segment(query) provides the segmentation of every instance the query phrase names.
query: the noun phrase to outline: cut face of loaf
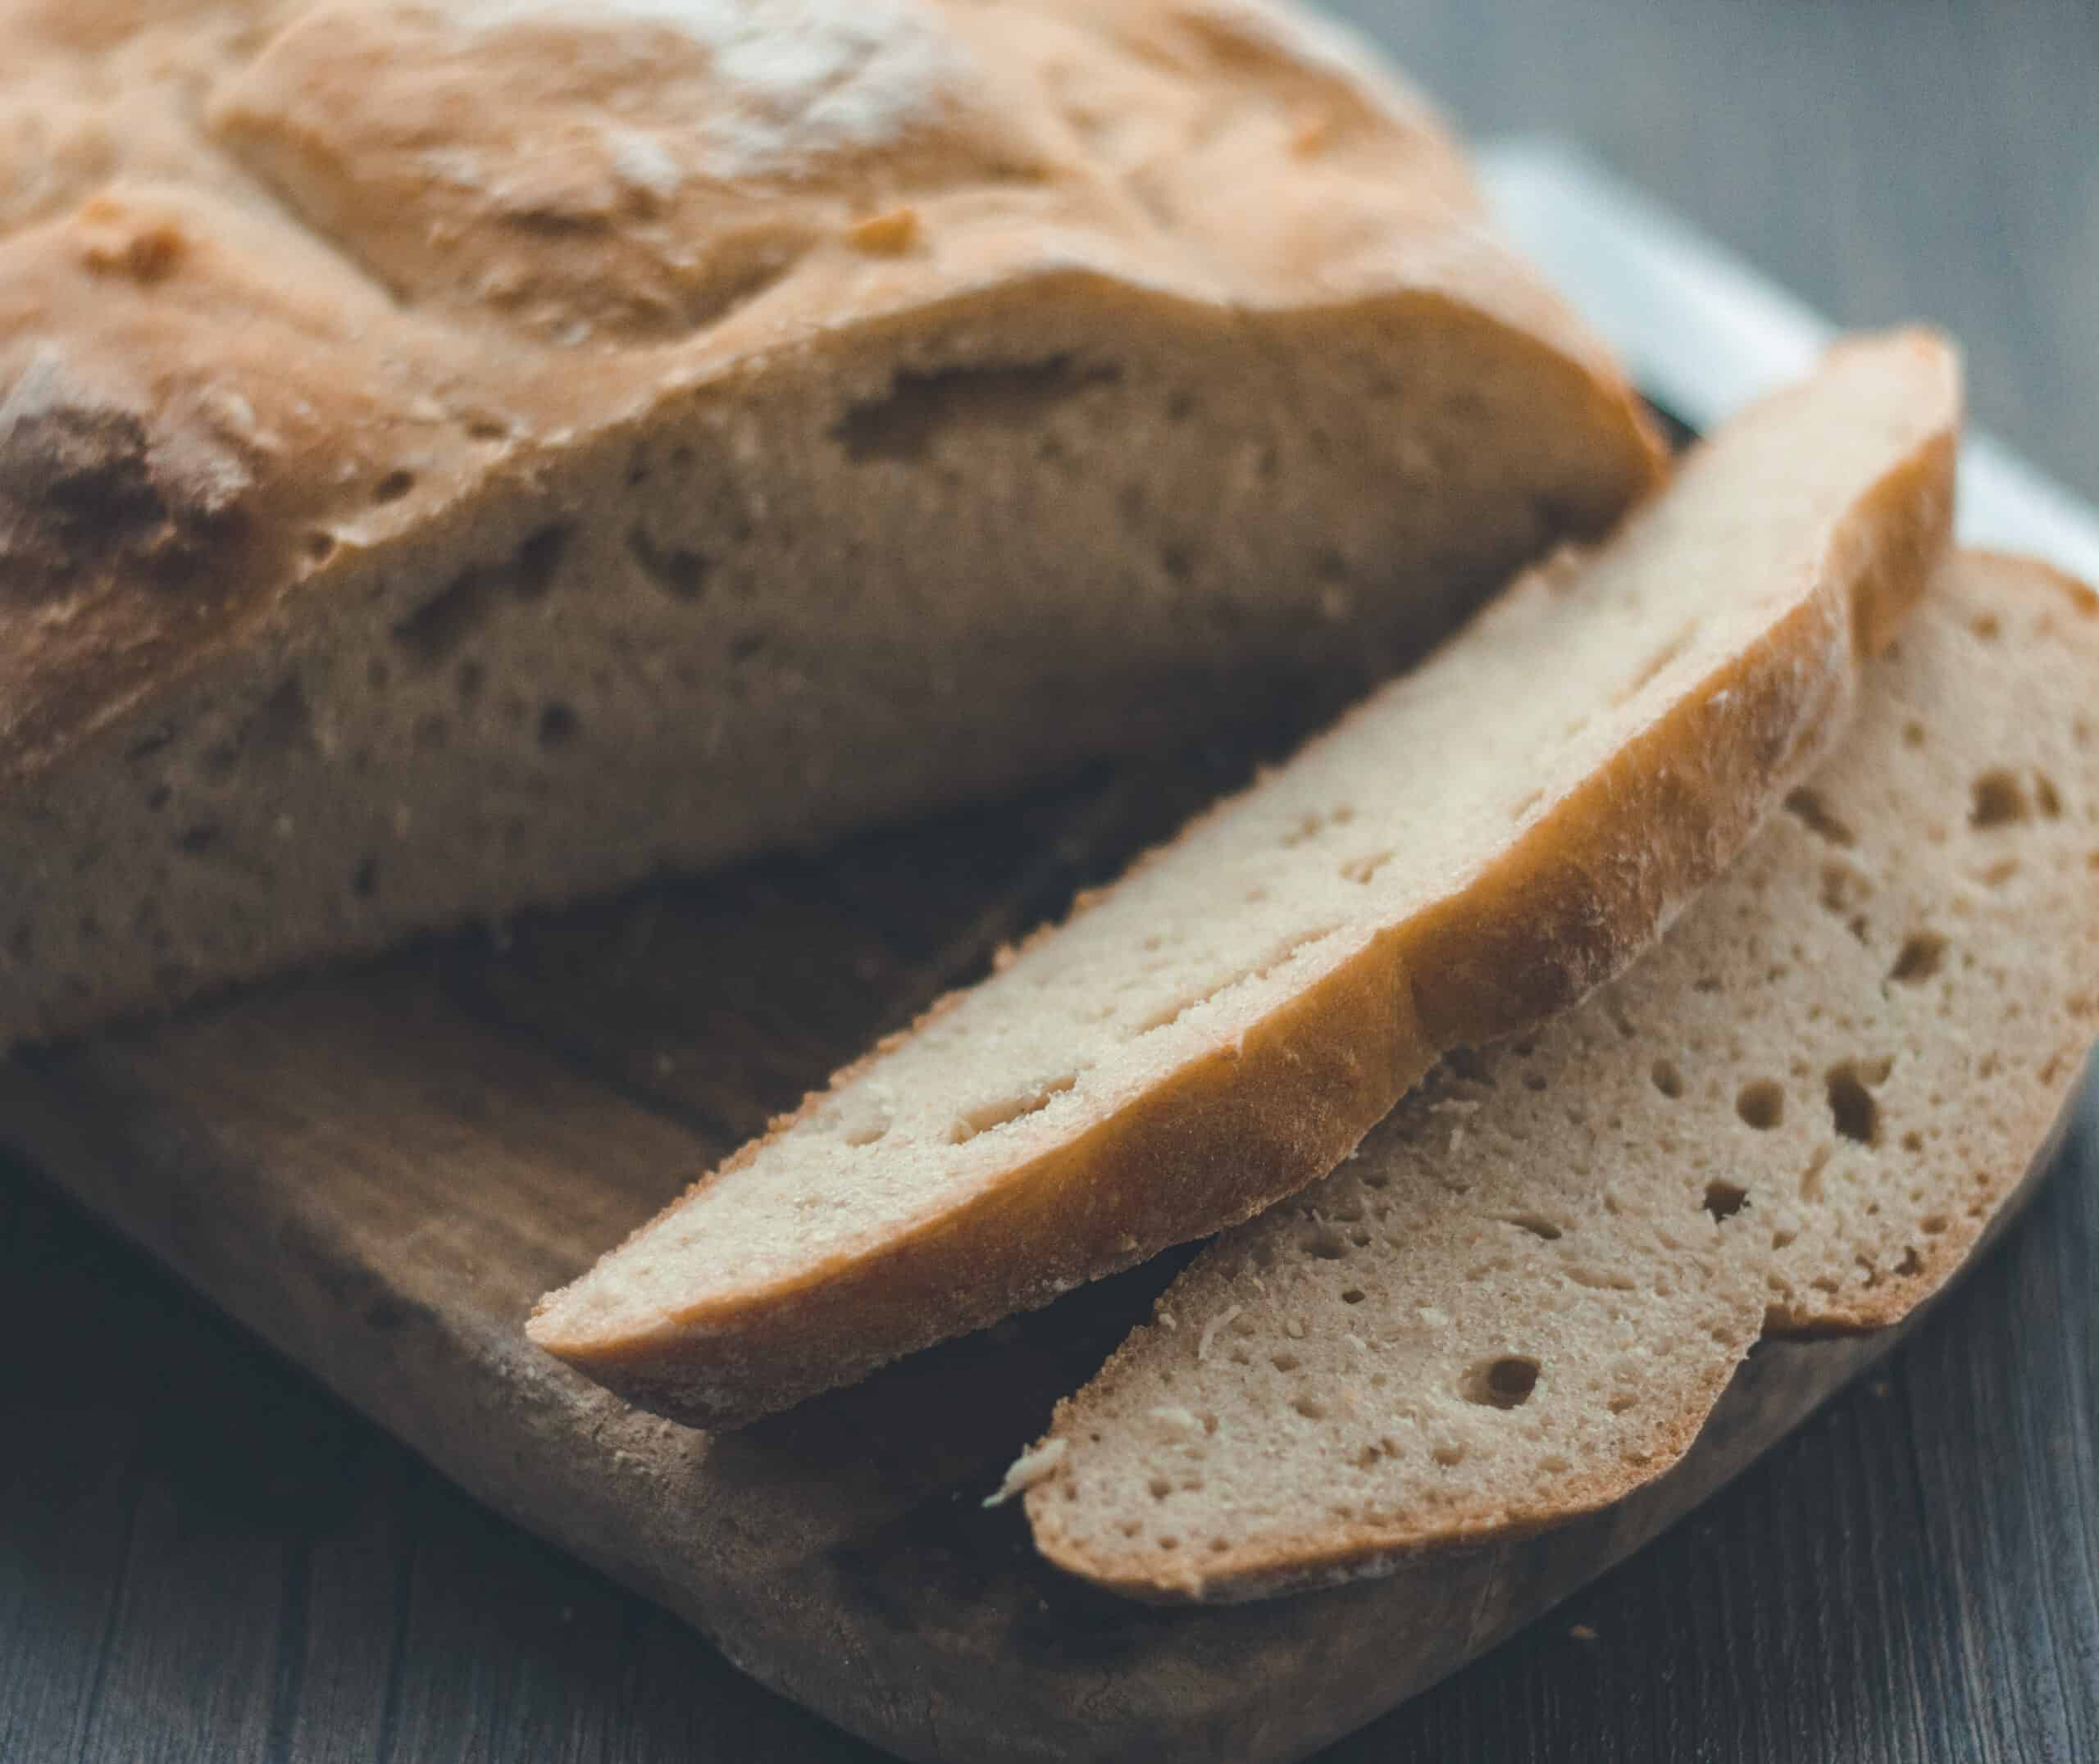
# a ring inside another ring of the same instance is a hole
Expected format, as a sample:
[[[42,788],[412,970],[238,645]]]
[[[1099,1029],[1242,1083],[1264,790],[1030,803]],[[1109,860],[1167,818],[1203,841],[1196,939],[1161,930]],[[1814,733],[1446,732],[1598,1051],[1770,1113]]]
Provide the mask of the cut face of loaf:
[[[1958,397],[1953,356],[1931,336],[1907,333],[1837,349],[1812,381],[1766,401],[1691,458],[1675,484],[1592,557],[1566,558],[1520,582],[1419,671],[1387,686],[1249,791],[1216,808],[1109,889],[838,1079],[536,1312],[533,1339],[640,1403],[718,1424],[746,1419],[1250,1214],[1332,1168],[1447,1047],[1517,1029],[1567,1006],[1623,965],[1734,853],[1849,719],[1860,656],[1890,633],[1945,543]]]
[[[1652,439],[1603,351],[1482,228],[1463,161],[1417,99],[1325,36],[1250,5],[699,3],[162,7],[138,2],[0,16],[0,1044],[60,1034],[254,974],[929,809],[1278,704],[1335,704],[1445,631],[1490,586],[1560,536],[1602,531],[1657,475]]]
[[[1027,1509],[1040,1548],[1063,1568],[1142,1598],[1235,1598],[1377,1573],[1423,1545],[1504,1539],[1591,1511],[1662,1475],[1682,1454],[1759,1335],[1892,1324],[1947,1281],[2045,1146],[2099,1030],[2099,603],[2089,592],[2026,562],[1964,556],[1947,569],[1869,681],[1860,722],[1837,757],[1630,973],[1536,1035],[1446,1062],[1330,1178],[1209,1247],[1093,1382],[1060,1407]]]

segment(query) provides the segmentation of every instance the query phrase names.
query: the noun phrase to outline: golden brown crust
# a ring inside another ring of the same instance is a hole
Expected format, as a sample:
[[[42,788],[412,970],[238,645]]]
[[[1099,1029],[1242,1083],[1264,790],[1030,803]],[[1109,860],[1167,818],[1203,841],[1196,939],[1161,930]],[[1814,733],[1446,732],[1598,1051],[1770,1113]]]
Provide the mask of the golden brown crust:
[[[1942,345],[1918,342],[1946,371],[1928,437],[1898,460],[1844,521],[1799,603],[1723,668],[1687,693],[1609,768],[1541,816],[1505,859],[1443,907],[1388,930],[1245,1037],[1184,1066],[1087,1132],[1018,1167],[952,1208],[765,1284],[711,1295],[658,1330],[617,1334],[562,1330],[544,1300],[530,1325],[534,1339],[631,1401],[695,1425],[735,1425],[863,1374],[889,1358],[1050,1300],[1064,1289],[1245,1217],[1329,1171],[1450,1046],[1512,1033],[1583,995],[1651,941],[1691,893],[1719,874],[1766,812],[1841,733],[1856,692],[1859,636],[1891,634],[1889,610],[1915,594],[1901,575],[1937,557],[1949,537],[1957,392]],[[729,1180],[799,1116],[744,1150],[699,1186]]]
[[[25,780],[121,714],[140,716],[198,664],[269,624],[304,617],[353,558],[413,568],[423,526],[463,502],[523,493],[572,448],[795,348],[1027,285],[1053,302],[1086,280],[1263,325],[1322,311],[1448,338],[1483,326],[1498,348],[1584,383],[1614,503],[1654,479],[1659,455],[1632,396],[1598,346],[1518,262],[1483,235],[1463,162],[1412,94],[1262,8],[1216,3],[839,8],[815,34],[821,80],[783,86],[716,8],[695,4],[688,27],[661,7],[98,7],[18,9],[0,29],[0,190],[14,193],[0,211],[0,779]]]

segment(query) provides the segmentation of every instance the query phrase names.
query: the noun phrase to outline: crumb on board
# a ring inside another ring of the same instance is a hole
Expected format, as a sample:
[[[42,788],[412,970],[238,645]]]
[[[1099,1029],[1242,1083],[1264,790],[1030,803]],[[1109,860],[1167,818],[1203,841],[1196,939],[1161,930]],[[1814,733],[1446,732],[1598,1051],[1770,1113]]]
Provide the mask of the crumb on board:
[[[1068,1451],[1068,1442],[1060,1437],[1046,1441],[1021,1455],[1009,1468],[999,1489],[983,1500],[985,1508],[998,1507],[1051,1475]]]
[[[1242,1307],[1234,1304],[1213,1317],[1205,1325],[1199,1339],[1196,1357],[1198,1362],[1206,1362],[1215,1335],[1241,1313]]]

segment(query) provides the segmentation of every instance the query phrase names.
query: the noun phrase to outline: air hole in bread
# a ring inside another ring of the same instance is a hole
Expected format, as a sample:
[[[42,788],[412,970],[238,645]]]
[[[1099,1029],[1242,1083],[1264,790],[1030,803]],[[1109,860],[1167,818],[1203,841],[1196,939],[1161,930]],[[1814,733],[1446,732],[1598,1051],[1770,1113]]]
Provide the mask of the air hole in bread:
[[[2007,770],[1996,770],[1981,775],[1974,782],[1970,825],[1981,831],[2024,821],[2032,812],[2026,794],[2015,774]]]
[[[1540,1362],[1527,1355],[1505,1355],[1473,1365],[1461,1382],[1460,1389],[1467,1402],[1506,1411],[1518,1407],[1528,1401],[1535,1389],[1541,1372]]]
[[[1450,1442],[1436,1446],[1431,1454],[1433,1462],[1440,1466],[1446,1468],[1455,1467],[1462,1463],[1465,1456],[1464,1448],[1460,1445]]]
[[[1781,1125],[1784,1118],[1785,1096],[1783,1086],[1774,1080],[1757,1080],[1742,1087],[1737,1098],[1737,1112],[1743,1122],[1756,1130],[1770,1130]]]
[[[1864,873],[1846,861],[1833,860],[1823,868],[1819,899],[1824,908],[1840,917],[1848,914],[1872,892],[1872,884]]]
[[[394,640],[426,668],[440,665],[460,648],[485,618],[489,597],[488,578],[480,571],[465,571],[393,630]]]
[[[1924,1268],[1923,1258],[1914,1246],[1906,1246],[1894,1271],[1895,1275],[1901,1277],[1912,1277],[1922,1272]]]
[[[1336,1261],[1343,1259],[1348,1253],[1348,1246],[1341,1234],[1330,1227],[1323,1225],[1305,1238],[1301,1246],[1304,1253],[1314,1260]]]
[[[1803,787],[1789,793],[1783,801],[1784,808],[1814,834],[1835,845],[1847,847],[1854,843],[1855,835],[1846,824],[1830,812],[1821,796],[1812,789]]]
[[[1916,985],[1935,977],[1940,971],[1949,941],[1939,934],[1927,930],[1911,934],[1904,942],[1887,977],[1893,982]]]
[[[1685,1090],[1685,1082],[1678,1068],[1669,1059],[1656,1059],[1651,1070],[1651,1077],[1655,1089],[1664,1096],[1672,1100],[1682,1098]]]
[[[1396,853],[1387,850],[1357,857],[1343,865],[1340,872],[1343,879],[1360,884],[1368,884],[1382,867],[1390,862]]]
[[[1236,974],[1195,995],[1185,995],[1159,1007],[1132,1025],[1132,1035],[1141,1036],[1169,1026],[1192,1011],[1241,984],[1262,980],[1294,959],[1298,954],[1330,937],[1339,926],[1327,925],[1293,939],[1269,958],[1251,970]]]
[[[691,601],[699,598],[704,589],[713,561],[703,554],[689,549],[658,547],[644,528],[638,524],[629,528],[626,541],[628,552],[645,579],[678,599]]]
[[[1689,621],[1652,654],[1628,685],[1619,690],[1610,701],[1613,707],[1623,707],[1659,677],[1669,665],[1689,650],[1698,630],[1697,622]]]
[[[208,854],[220,844],[224,832],[221,824],[215,821],[206,821],[193,824],[179,832],[173,843],[175,849],[187,856],[197,857]]]
[[[384,504],[399,500],[412,492],[417,480],[413,473],[403,469],[396,469],[384,475],[373,487],[372,498],[374,503]]]
[[[1345,1305],[1353,1306],[1363,1303],[1367,1294],[1359,1288],[1351,1288],[1343,1291],[1340,1295],[1341,1302]]]
[[[2052,780],[2047,775],[2036,773],[2034,783],[2034,800],[2042,816],[2051,820],[2060,819],[2063,810],[2060,796]]]
[[[1715,1179],[1706,1184],[1701,1207],[1717,1223],[1735,1216],[1748,1202],[1748,1191],[1743,1187],[1722,1179]]]
[[[1154,1500],[1164,1501],[1172,1493],[1172,1484],[1168,1479],[1162,1475],[1154,1475],[1149,1480],[1149,1491]]]
[[[1323,1404],[1313,1397],[1301,1394],[1293,1400],[1292,1407],[1300,1416],[1309,1421],[1318,1421],[1325,1419],[1327,1411]]]
[[[1498,1216],[1502,1222],[1515,1227],[1545,1241],[1553,1241],[1563,1237],[1563,1229],[1552,1221],[1534,1212],[1518,1212]]]
[[[359,898],[371,898],[377,893],[379,878],[379,869],[376,857],[367,855],[360,860],[351,873],[350,885],[352,894]]]
[[[1533,1071],[1525,1074],[1523,1081],[1526,1089],[1534,1093],[1542,1093],[1549,1088],[1549,1080],[1544,1073]]]
[[[884,1116],[871,1116],[866,1119],[849,1125],[840,1135],[845,1144],[857,1148],[873,1145],[885,1137],[890,1125],[890,1119]]]
[[[1995,613],[1985,612],[1977,616],[1970,623],[1970,630],[1978,639],[1986,642],[1996,640],[2001,634],[2001,622]]]
[[[1169,1026],[1192,1011],[1245,980],[1256,977],[1252,972],[1236,974],[1197,994],[1172,1001],[1142,1018],[1133,1025],[1132,1034],[1143,1035]]]
[[[338,542],[335,534],[319,530],[308,532],[305,543],[307,557],[316,564],[326,561],[336,551]]]
[[[1286,1375],[1299,1369],[1302,1363],[1300,1357],[1294,1353],[1284,1352],[1275,1354],[1272,1359],[1272,1364],[1277,1371]]]
[[[448,662],[499,607],[502,592],[526,602],[540,598],[553,586],[571,534],[566,524],[552,523],[538,530],[521,544],[509,560],[498,567],[467,569],[393,630],[394,639],[417,665],[428,671]]]
[[[854,463],[918,461],[945,433],[971,430],[1023,434],[1037,430],[1057,407],[1095,388],[1119,383],[1122,371],[1111,364],[1078,364],[1068,354],[1036,362],[960,365],[929,370],[899,370],[886,393],[852,405],[832,430],[832,436]]]
[[[567,704],[557,701],[547,703],[541,710],[537,725],[537,742],[543,749],[554,751],[571,747],[580,735],[581,725],[575,712]]]
[[[1077,1082],[1077,1074],[1068,1074],[1038,1086],[1018,1096],[1007,1098],[966,1112],[953,1125],[949,1134],[950,1143],[964,1144],[982,1134],[1028,1117],[1049,1107],[1055,1097],[1072,1091]]]
[[[1826,1093],[1833,1125],[1837,1134],[1855,1143],[1870,1147],[1879,1143],[1880,1124],[1878,1105],[1869,1086],[1867,1070],[1855,1062],[1846,1062],[1830,1069],[1825,1078]],[[1884,1079],[1886,1067],[1878,1067]]]

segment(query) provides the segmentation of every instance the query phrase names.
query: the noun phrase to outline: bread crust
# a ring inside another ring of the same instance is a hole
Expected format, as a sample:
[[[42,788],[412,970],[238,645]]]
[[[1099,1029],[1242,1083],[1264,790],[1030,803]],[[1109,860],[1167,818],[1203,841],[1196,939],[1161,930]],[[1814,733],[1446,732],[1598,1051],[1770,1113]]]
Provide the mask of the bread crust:
[[[1232,1043],[1212,1048],[1093,1127],[916,1226],[885,1233],[772,1282],[710,1295],[658,1329],[621,1335],[562,1327],[551,1295],[534,1313],[532,1339],[634,1403],[695,1425],[735,1425],[863,1374],[889,1358],[1051,1299],[1073,1284],[1132,1265],[1168,1245],[1245,1219],[1332,1169],[1450,1045],[1509,1034],[1573,1001],[1630,960],[1737,851],[1770,807],[1817,763],[1849,720],[1865,640],[1884,641],[1916,587],[1915,574],[1949,539],[1958,397],[1951,356],[1942,352],[1930,433],[1887,470],[1834,534],[1810,590],[1755,643],[1685,694],[1616,761],[1541,816],[1456,902],[1391,928]],[[699,1184],[725,1183],[819,1103],[817,1094]],[[1549,571],[1509,592],[1552,593]],[[1920,336],[1897,347],[1942,351]]]
[[[1248,5],[876,7],[868,18],[931,63],[922,92],[859,53],[848,11],[839,13],[840,67],[894,110],[865,139],[828,139],[813,106],[767,136],[769,157],[726,172],[705,156],[749,100],[721,45],[696,43],[641,8],[562,8],[543,9],[258,7],[243,25],[140,5],[89,28],[34,9],[0,26],[12,96],[42,124],[20,138],[58,144],[14,181],[34,198],[0,217],[0,784],[35,779],[112,721],[140,729],[199,666],[388,573],[417,570],[430,530],[462,508],[541,502],[571,457],[793,357],[906,323],[932,333],[968,325],[972,302],[1019,288],[1055,311],[1095,287],[1260,330],[1344,313],[1364,331],[1410,326],[1450,346],[1490,345],[1583,384],[1600,505],[1558,511],[1575,530],[1596,525],[1657,477],[1659,443],[1605,349],[1482,225],[1469,175],[1432,112],[1393,75]],[[1166,148],[1230,96],[1222,141],[1261,187],[1259,225],[1198,200],[1216,166]],[[1076,125],[1095,106],[1155,102],[1161,138],[1141,157]],[[608,132],[593,121],[616,97],[652,128]]]

